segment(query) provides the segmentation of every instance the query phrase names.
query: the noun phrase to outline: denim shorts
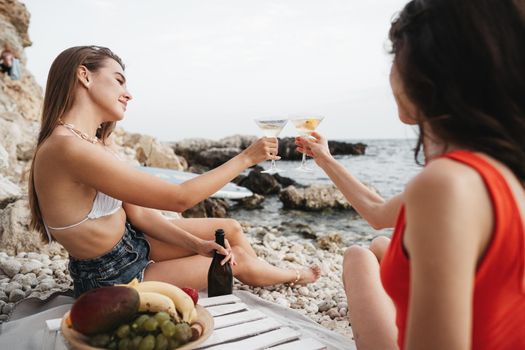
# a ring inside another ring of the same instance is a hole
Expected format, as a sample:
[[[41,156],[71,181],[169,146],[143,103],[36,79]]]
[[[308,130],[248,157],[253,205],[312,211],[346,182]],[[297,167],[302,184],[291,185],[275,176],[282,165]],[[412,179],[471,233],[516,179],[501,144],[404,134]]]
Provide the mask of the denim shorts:
[[[144,234],[136,229],[128,222],[126,222],[124,235],[118,243],[108,252],[95,258],[89,259],[77,259],[70,256],[68,268],[73,281],[75,298],[79,296],[90,289],[118,284],[125,284],[136,278],[140,281],[143,280],[145,268],[152,262],[149,258],[150,247],[144,236]]]

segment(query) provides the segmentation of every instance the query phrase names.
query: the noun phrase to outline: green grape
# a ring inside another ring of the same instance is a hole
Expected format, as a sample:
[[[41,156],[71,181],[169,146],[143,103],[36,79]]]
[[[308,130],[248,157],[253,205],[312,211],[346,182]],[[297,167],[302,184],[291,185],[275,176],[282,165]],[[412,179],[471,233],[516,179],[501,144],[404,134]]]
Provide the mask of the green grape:
[[[166,320],[170,320],[170,315],[168,313],[164,312],[160,311],[162,312],[157,312],[153,317],[157,320],[159,324],[161,324]]]
[[[155,346],[155,338],[152,334],[145,336],[141,341],[139,345],[138,350],[154,350]]]
[[[159,324],[157,320],[153,317],[149,317],[142,325],[142,327],[145,331],[152,332],[153,332],[158,328]]]
[[[173,338],[168,338],[168,349],[175,349],[181,345],[178,341]]]
[[[169,338],[170,337],[172,337],[175,333],[175,324],[171,321],[167,320],[169,321],[164,321],[161,326],[161,330],[163,335]]]
[[[122,324],[117,330],[115,334],[116,334],[118,338],[122,339],[128,337],[130,334],[131,329],[130,325],[126,324]]]
[[[107,346],[107,345],[110,341],[110,336],[107,334],[102,334],[104,333],[100,334],[97,334],[90,338],[89,341],[90,345],[91,345],[95,347],[100,347],[102,348]]]
[[[155,346],[155,350],[167,350],[169,345],[168,338],[163,334],[161,333],[157,335],[156,340]]]
[[[186,323],[180,323],[175,326],[175,333],[173,336],[176,340],[183,344],[187,343],[191,338],[192,336],[192,332],[190,326]]]
[[[135,319],[132,324],[131,326],[132,330],[136,331],[140,331],[142,326],[144,322],[150,318],[148,315],[144,314],[142,314],[142,315]]]
[[[130,338],[124,338],[120,340],[118,344],[118,349],[121,350],[126,350],[130,349],[130,345],[131,341]]]
[[[139,349],[139,346],[143,338],[142,336],[138,335],[131,340],[130,345],[130,349],[137,350]]]

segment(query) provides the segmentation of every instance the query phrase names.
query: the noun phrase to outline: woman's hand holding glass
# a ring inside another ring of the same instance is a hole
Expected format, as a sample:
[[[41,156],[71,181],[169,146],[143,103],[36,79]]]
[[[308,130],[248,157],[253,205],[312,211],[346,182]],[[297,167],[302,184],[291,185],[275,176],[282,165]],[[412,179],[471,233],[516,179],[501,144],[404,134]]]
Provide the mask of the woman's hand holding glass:
[[[253,143],[240,154],[246,158],[251,166],[267,160],[278,160],[281,158],[277,156],[278,148],[278,139],[273,137],[264,137],[259,139]]]
[[[327,139],[317,132],[313,131],[309,137],[299,136],[295,138],[295,143],[297,146],[297,151],[298,151],[311,157],[315,160],[316,164],[321,167],[323,162],[332,158],[333,158],[330,152]]]

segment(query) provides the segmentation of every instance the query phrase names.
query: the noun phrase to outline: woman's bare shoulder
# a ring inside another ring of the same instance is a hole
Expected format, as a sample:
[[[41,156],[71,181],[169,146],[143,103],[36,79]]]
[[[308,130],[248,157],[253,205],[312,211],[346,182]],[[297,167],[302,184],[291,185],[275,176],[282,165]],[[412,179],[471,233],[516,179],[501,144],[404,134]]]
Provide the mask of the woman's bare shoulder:
[[[99,150],[93,145],[72,135],[53,134],[45,140],[39,148],[36,157],[36,161],[39,162],[58,164],[80,158],[87,152],[95,152]]]
[[[465,164],[446,158],[439,158],[428,163],[423,170],[408,183],[406,190],[407,194],[422,192],[434,192],[438,191],[442,193],[450,195],[452,193],[459,191],[484,190],[484,185],[483,180],[480,174],[473,168]]]

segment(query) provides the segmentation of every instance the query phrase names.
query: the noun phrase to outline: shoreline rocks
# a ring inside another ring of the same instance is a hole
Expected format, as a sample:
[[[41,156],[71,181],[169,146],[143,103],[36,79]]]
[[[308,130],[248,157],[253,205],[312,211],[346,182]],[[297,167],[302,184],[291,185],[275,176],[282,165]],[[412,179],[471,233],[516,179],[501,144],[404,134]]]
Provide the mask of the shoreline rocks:
[[[333,141],[329,140],[328,144],[331,154],[335,156],[338,155],[364,155],[366,151],[367,145],[360,143],[354,143],[339,141]],[[288,137],[286,138],[279,138],[279,146],[278,153],[283,159],[288,160],[302,160],[302,154],[296,151],[295,138]]]
[[[279,197],[285,209],[293,209],[309,211],[321,211],[326,209],[345,210],[353,209],[342,193],[333,185],[313,185],[305,188],[297,188],[294,186],[289,186],[279,193]]]
[[[233,135],[216,141],[202,138],[195,138],[185,139],[180,141],[167,143],[174,151],[178,155],[186,159],[190,168],[194,167],[198,172],[202,172],[218,166],[224,163],[241,152],[257,139],[257,136],[241,135]],[[338,141],[328,141],[330,152],[334,155],[364,155],[366,151],[367,145],[360,143],[353,143]],[[302,154],[297,152],[294,138],[279,138],[279,155],[285,160],[301,160]]]

